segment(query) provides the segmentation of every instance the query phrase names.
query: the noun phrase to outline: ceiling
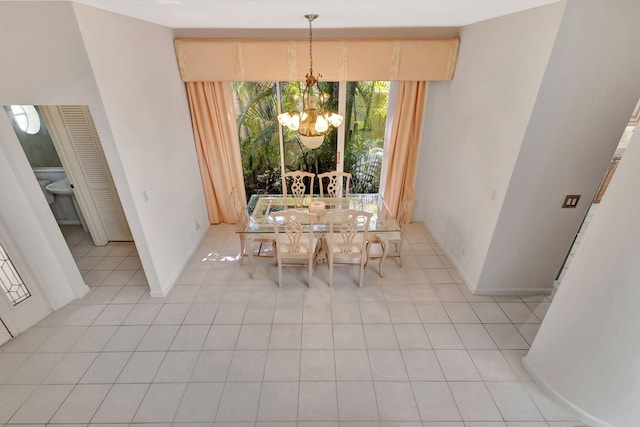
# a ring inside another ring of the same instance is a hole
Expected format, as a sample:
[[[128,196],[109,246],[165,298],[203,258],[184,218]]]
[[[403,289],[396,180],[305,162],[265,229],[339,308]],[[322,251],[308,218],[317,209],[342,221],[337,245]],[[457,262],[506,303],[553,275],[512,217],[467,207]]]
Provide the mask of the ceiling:
[[[321,1],[297,0],[78,0],[76,2],[176,29],[201,28],[236,29],[290,29],[309,28],[304,15],[312,13],[321,15],[313,24],[313,28],[385,28],[458,27],[531,8],[553,3],[560,0],[349,0],[325,0]]]

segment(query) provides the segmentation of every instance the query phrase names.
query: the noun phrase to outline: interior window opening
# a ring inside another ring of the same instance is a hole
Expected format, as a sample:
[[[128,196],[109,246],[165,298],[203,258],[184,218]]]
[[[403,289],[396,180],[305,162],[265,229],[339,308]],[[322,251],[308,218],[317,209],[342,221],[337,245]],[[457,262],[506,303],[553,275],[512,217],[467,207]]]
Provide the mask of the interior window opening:
[[[35,135],[40,131],[41,127],[40,118],[34,106],[30,105],[11,105],[10,108],[14,119],[20,130],[28,134]]]

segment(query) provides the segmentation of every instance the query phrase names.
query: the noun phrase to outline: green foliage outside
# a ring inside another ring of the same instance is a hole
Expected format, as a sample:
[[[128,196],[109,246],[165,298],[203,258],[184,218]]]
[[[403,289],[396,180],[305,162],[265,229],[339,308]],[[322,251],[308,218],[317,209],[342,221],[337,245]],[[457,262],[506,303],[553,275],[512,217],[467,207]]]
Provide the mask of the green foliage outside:
[[[281,193],[280,168],[280,153],[278,135],[277,111],[275,84],[271,82],[233,82],[232,87],[235,97],[236,120],[239,139],[245,188],[248,195],[256,193]]]
[[[379,189],[384,142],[384,137],[388,106],[389,82],[385,81],[361,81],[359,82],[349,82],[347,86],[347,98],[345,128],[348,129],[345,140],[345,147],[344,170],[352,174],[352,193],[376,193]]]
[[[349,82],[347,86],[347,100],[345,121],[339,128],[331,131],[319,149],[311,150],[302,145],[296,132],[283,128],[284,163],[286,171],[305,170],[316,174],[336,169],[337,131],[346,131],[345,144],[344,170],[352,173],[352,193],[378,192],[385,125],[387,110],[389,82]],[[259,193],[282,193],[279,139],[277,117],[278,112],[277,103],[276,84],[272,82],[233,82],[232,86],[235,96],[237,125],[245,184],[247,195]],[[298,111],[301,107],[300,93],[304,88],[304,83],[296,82],[281,83],[282,111]],[[319,85],[322,92],[329,95],[327,109],[334,112],[338,112],[338,83],[321,81]]]

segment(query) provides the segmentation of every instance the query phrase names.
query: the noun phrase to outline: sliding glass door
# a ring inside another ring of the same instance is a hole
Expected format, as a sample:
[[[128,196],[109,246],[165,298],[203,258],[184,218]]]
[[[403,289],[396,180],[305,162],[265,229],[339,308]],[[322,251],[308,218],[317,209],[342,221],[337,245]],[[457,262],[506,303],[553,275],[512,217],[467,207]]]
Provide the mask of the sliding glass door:
[[[389,81],[359,81],[357,82],[347,82],[346,87],[347,94],[346,99],[345,129],[344,158],[344,171],[352,174],[351,187],[352,193],[377,193],[379,189],[381,169],[382,165],[385,130],[388,107]]]
[[[282,128],[284,169],[286,172],[300,170],[316,174],[337,170],[338,134],[339,128],[335,128],[326,136],[322,145],[315,149],[309,149],[303,146],[296,132],[285,127]],[[301,111],[302,106],[301,99],[301,94],[305,87],[305,82],[286,82],[280,84],[281,92],[281,108],[282,112],[293,111]],[[329,111],[338,111],[339,82],[318,82],[320,89],[328,99],[326,107]],[[319,195],[319,187],[316,179],[314,193]]]
[[[296,132],[279,126],[277,120],[278,112],[299,111],[301,107],[301,95],[305,82],[233,82],[237,125],[247,195],[277,193],[282,192],[281,171],[303,170],[317,174],[334,170],[352,173],[352,193],[378,192],[383,153],[384,134],[387,112],[389,82],[328,82],[320,81],[318,85],[327,98],[327,109],[345,115],[344,123],[328,135],[318,149],[308,149],[302,145]],[[320,188],[315,188],[313,193],[318,193]]]
[[[282,192],[280,177],[281,172],[280,127],[277,120],[278,110],[276,86],[275,82],[232,82],[234,96],[236,117],[245,187],[247,194],[273,194]]]

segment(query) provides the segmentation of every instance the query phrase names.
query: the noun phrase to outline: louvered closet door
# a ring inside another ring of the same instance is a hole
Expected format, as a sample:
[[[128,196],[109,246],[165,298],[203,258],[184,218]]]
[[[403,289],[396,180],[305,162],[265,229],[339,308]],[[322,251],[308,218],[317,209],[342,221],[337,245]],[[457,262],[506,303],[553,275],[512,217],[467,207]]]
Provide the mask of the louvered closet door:
[[[91,196],[96,206],[109,241],[132,241],[133,239],[119,198],[98,136],[97,131],[89,110],[88,106],[59,106],[58,108],[81,169],[90,191]]]

